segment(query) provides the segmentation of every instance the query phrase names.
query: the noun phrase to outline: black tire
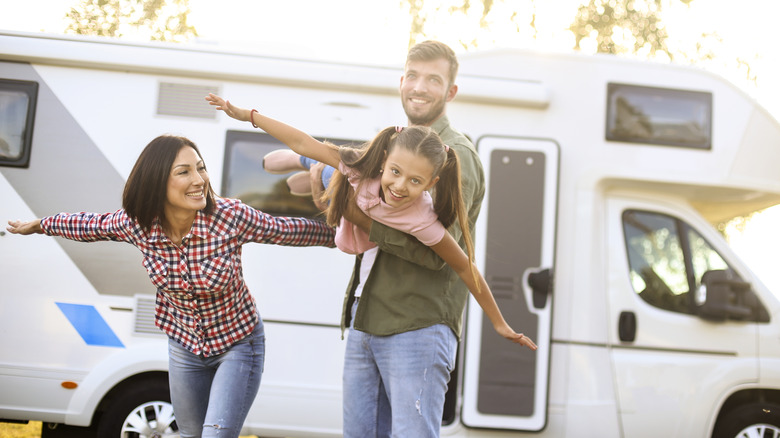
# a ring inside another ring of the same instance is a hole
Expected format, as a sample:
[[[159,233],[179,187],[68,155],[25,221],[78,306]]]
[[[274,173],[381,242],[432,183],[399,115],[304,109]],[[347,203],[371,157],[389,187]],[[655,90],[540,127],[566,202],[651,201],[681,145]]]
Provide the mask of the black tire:
[[[780,438],[780,406],[767,403],[753,403],[737,407],[726,413],[717,423],[713,434],[713,438],[745,438],[749,437],[772,438]]]
[[[167,383],[162,384],[156,380],[126,387],[118,393],[114,395],[101,416],[98,423],[98,437],[115,438],[171,438],[179,436],[174,416]]]

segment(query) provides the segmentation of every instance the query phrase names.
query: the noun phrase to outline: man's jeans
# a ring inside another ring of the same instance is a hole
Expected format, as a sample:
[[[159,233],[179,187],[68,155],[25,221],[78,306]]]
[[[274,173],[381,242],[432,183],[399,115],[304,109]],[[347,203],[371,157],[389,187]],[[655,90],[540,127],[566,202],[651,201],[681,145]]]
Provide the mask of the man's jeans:
[[[259,388],[264,365],[265,341],[263,324],[261,320],[252,332],[221,355],[206,358],[195,355],[185,349],[173,340],[169,340],[169,377],[171,398],[181,438],[200,437],[238,438],[241,429]]]
[[[457,348],[457,338],[450,328],[441,323],[430,327],[389,336],[375,336],[350,328],[347,341],[343,378],[344,438],[389,437],[439,437],[447,385],[454,365]],[[356,306],[352,306],[353,321]]]

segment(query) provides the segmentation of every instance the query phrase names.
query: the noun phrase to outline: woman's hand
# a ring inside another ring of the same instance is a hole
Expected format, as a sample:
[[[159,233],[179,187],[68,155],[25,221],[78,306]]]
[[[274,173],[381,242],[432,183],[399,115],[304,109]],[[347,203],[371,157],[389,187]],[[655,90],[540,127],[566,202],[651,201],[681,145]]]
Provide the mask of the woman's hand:
[[[537,350],[538,347],[536,345],[530,338],[521,334],[516,333],[512,328],[507,325],[503,325],[505,326],[495,328],[498,333],[505,338],[513,342],[527,347],[533,350]]]
[[[16,220],[17,221],[9,220],[6,229],[10,232],[14,234],[26,235],[33,234],[43,234],[43,231],[41,227],[41,219],[36,219],[31,221],[25,221],[27,222]]]
[[[240,121],[250,121],[249,116],[250,110],[244,109],[233,105],[228,101],[212,93],[208,93],[210,94],[204,98],[209,102],[210,105],[215,106],[217,110],[222,110],[230,117]]]

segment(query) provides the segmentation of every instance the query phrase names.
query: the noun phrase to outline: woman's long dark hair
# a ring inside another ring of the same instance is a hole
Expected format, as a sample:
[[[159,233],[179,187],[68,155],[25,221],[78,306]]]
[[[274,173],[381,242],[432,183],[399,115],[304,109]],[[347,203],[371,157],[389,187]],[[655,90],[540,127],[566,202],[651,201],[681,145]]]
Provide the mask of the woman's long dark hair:
[[[137,160],[126,182],[123,194],[122,205],[129,217],[137,221],[143,229],[150,230],[155,218],[164,218],[164,208],[167,195],[167,184],[173,164],[179,151],[185,147],[192,147],[202,160],[202,157],[196,145],[190,140],[184,137],[168,135],[162,135],[152,140],[143,150]],[[203,213],[212,214],[215,208],[215,195],[209,182],[208,187],[204,189],[207,201]]]

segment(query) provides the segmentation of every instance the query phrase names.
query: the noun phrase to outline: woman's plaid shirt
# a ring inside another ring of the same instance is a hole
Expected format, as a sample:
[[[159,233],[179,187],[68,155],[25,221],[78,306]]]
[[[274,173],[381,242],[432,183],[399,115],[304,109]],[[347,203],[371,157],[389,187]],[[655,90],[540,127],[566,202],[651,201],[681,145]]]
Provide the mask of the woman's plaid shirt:
[[[244,281],[241,262],[242,245],[249,242],[294,246],[334,246],[334,229],[321,222],[300,218],[274,217],[254,209],[237,200],[217,198],[217,205],[213,216],[207,216],[198,211],[190,232],[177,248],[163,232],[157,219],[149,231],[145,231],[122,210],[104,214],[82,212],[75,214],[60,213],[43,219],[41,225],[46,234],[84,242],[107,240],[128,242],[141,250],[150,279],[157,289],[155,322],[160,329],[194,354],[206,357],[220,354],[253,330],[259,319],[255,303]]]

